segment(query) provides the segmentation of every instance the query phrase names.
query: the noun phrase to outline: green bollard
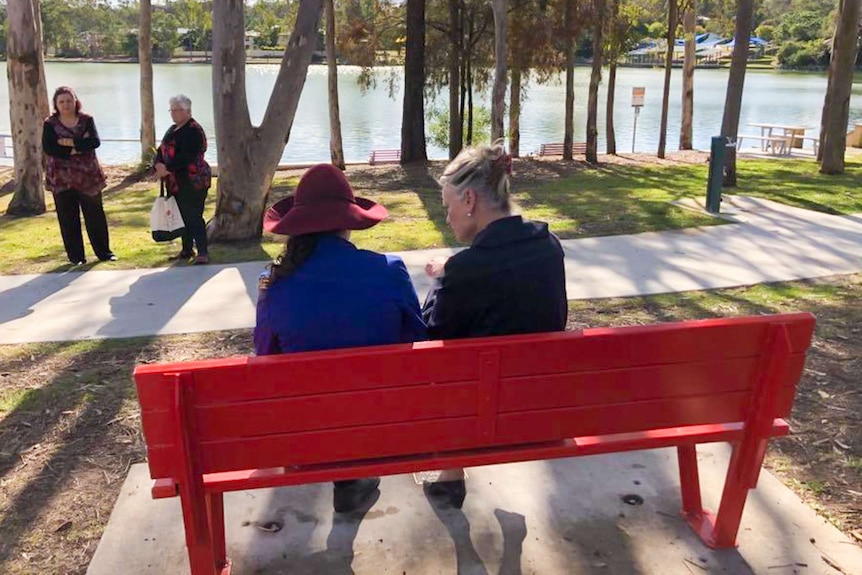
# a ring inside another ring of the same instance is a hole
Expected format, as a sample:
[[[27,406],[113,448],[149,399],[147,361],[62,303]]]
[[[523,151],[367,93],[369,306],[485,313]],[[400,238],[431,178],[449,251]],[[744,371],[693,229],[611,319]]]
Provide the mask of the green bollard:
[[[722,136],[711,137],[711,145],[706,202],[706,209],[709,213],[716,214],[720,213],[725,146],[725,140]]]

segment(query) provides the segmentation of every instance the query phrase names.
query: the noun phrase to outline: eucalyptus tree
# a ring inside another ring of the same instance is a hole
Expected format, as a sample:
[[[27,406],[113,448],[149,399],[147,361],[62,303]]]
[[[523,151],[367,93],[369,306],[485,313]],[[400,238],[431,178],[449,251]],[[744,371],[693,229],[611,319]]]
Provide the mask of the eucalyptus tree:
[[[509,152],[517,158],[520,154],[520,119],[521,103],[530,80],[536,78],[540,83],[550,79],[561,68],[560,50],[554,43],[556,21],[554,7],[544,0],[512,0],[507,40],[508,54],[508,65],[510,73],[509,117]]]
[[[43,122],[48,113],[48,107],[41,39],[41,17],[39,0],[8,0],[7,5],[8,36],[7,41],[7,74],[10,103],[10,114],[15,174],[15,189],[6,213],[10,215],[37,215],[46,211],[43,183],[43,162],[41,140]]]
[[[593,0],[593,57],[588,96],[588,109],[586,131],[586,160],[591,163],[597,163],[598,117],[598,94],[603,62],[604,38],[604,33],[606,25],[606,5],[605,0]]]
[[[611,7],[608,17],[604,58],[608,66],[608,76],[606,110],[606,138],[608,154],[617,154],[614,123],[615,96],[617,67],[620,59],[626,52],[634,47],[642,36],[642,32],[637,24],[644,16],[646,12],[640,5],[630,1],[616,0],[611,0]]]
[[[326,25],[325,35],[328,76],[328,96],[330,123],[330,154],[332,164],[342,170],[346,168],[344,157],[339,109],[338,82],[335,39],[335,17],[334,0],[324,0]]]
[[[504,119],[505,97],[507,78],[507,0],[490,0],[493,14],[494,26],[494,45],[495,73],[492,97],[491,130],[491,141],[495,141],[504,136]]]
[[[679,149],[684,150],[691,150],[693,146],[693,116],[694,94],[694,76],[696,60],[696,0],[683,0],[681,6],[685,44],[685,51],[683,67],[682,98],[682,112]]]
[[[734,37],[734,43],[728,80],[721,130],[721,134],[726,140],[736,141],[738,131],[745,76],[749,51],[750,36],[752,28],[754,4],[754,0],[738,0],[738,5]],[[726,149],[723,179],[723,185],[727,187],[736,186],[736,151],[735,146],[731,146]]]
[[[665,66],[662,103],[660,127],[659,140],[657,156],[660,158],[665,158],[666,153],[667,131],[669,106],[671,75],[676,34],[678,23],[678,0],[668,0],[668,23],[666,39],[667,44],[665,60]]]
[[[406,29],[403,102],[401,133],[401,163],[423,162],[427,160],[425,129],[425,104],[424,100],[425,76],[425,40],[426,36],[425,17],[425,0],[406,0]]]
[[[272,180],[285,145],[289,140],[290,132],[313,52],[318,44],[318,33],[324,0],[301,0],[294,28],[284,53],[276,81],[260,126],[252,126],[247,100],[245,76],[246,55],[244,41],[245,28],[243,3],[232,0],[215,0],[213,8],[213,96],[219,170],[218,193],[215,217],[210,221],[208,232],[213,240],[241,240],[259,237],[262,232],[262,216]]]
[[[819,155],[821,174],[840,174],[844,172],[844,159],[846,148],[846,132],[849,116],[849,107],[858,42],[858,26],[860,14],[860,0],[840,0],[836,26],[833,38],[831,59],[828,74],[827,90],[822,115]]]
[[[152,11],[151,0],[139,0],[140,13],[139,18],[138,45],[139,72],[140,76],[140,97],[141,119],[140,129],[141,147],[141,165],[147,165],[153,158],[155,146],[155,133],[152,54]]]

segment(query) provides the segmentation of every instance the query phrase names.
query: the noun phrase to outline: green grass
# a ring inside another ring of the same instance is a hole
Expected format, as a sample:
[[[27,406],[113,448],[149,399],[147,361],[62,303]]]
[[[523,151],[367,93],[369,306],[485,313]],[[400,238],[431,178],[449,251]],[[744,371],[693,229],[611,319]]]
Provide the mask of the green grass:
[[[672,205],[671,201],[687,197],[704,198],[707,173],[707,163],[662,165],[606,164],[594,169],[577,169],[561,163],[526,161],[515,169],[514,199],[525,217],[549,222],[553,231],[563,238],[636,233],[725,223]],[[377,227],[353,234],[353,241],[362,248],[384,251],[410,250],[457,245],[445,221],[438,189],[430,173],[417,177],[394,170],[382,184],[378,174],[359,169],[348,172],[359,194],[385,204],[391,216]],[[728,193],[762,197],[804,208],[838,214],[862,213],[862,163],[848,162],[846,175],[820,176],[814,160],[743,160],[738,163],[739,186]],[[148,214],[157,192],[156,185],[145,183],[105,193],[105,206],[111,232],[112,249],[121,258],[118,262],[98,263],[87,248],[90,269],[150,268],[168,265],[168,257],[179,250],[179,243],[157,244],[150,239]],[[41,216],[26,218],[0,217],[0,274],[39,273],[68,270],[49,193],[49,211]],[[266,235],[259,241],[215,245],[210,251],[213,263],[269,260],[283,248],[283,238]],[[276,178],[271,199],[291,192],[298,178]],[[205,217],[210,218],[215,211],[215,189],[208,198]],[[0,197],[0,210],[5,210],[11,195]]]

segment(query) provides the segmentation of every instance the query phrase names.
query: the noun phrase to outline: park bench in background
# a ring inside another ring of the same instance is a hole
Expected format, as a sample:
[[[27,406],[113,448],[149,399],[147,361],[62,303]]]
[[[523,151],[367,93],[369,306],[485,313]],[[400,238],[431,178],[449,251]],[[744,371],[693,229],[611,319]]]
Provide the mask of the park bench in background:
[[[789,432],[783,417],[789,416],[815,323],[812,315],[803,313],[542,334],[422,343],[136,367],[135,375],[154,497],[181,497],[192,574],[227,575],[231,568],[225,552],[223,492],[449,468],[568,457],[675,446],[678,452],[683,517],[709,547],[733,547],[749,488],[755,488],[768,439]],[[695,445],[719,441],[732,442],[733,452],[717,514],[702,509]]]
[[[564,143],[549,143],[547,144],[542,144],[537,152],[537,156],[563,156]],[[572,148],[573,155],[580,154],[582,155],[586,153],[586,143],[573,143]]]
[[[400,163],[401,154],[401,150],[372,150],[369,160],[369,165],[374,165],[390,163]]]
[[[742,144],[743,140],[756,140],[761,142],[761,149],[764,151],[770,151],[775,155],[790,155],[790,136],[767,136],[744,134],[737,135],[737,150],[742,150]],[[798,139],[802,136],[796,136]]]

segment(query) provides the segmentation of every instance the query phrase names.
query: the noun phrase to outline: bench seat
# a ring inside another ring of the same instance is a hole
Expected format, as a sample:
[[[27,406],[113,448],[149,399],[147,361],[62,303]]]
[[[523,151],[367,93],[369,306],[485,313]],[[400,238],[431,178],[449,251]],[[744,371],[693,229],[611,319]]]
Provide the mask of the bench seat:
[[[683,517],[707,545],[718,548],[734,546],[748,490],[755,487],[769,437],[784,434],[814,328],[813,316],[802,313],[555,333],[431,342],[280,355],[137,366],[135,375],[154,497],[181,497],[191,569],[194,575],[227,575],[231,565],[224,551],[223,492],[430,470],[579,456],[677,446]],[[702,508],[697,466],[696,444],[729,441],[734,449],[717,513]]]
[[[792,136],[768,136],[744,134],[737,135],[737,150],[742,150],[742,143],[744,139],[760,141],[762,150],[766,151],[770,151],[775,155],[790,155]],[[801,138],[801,136],[794,136],[797,138]]]

